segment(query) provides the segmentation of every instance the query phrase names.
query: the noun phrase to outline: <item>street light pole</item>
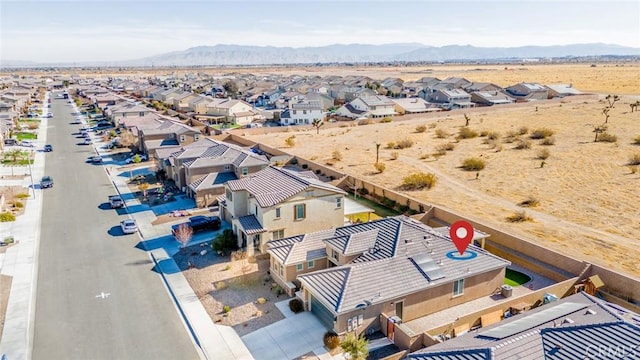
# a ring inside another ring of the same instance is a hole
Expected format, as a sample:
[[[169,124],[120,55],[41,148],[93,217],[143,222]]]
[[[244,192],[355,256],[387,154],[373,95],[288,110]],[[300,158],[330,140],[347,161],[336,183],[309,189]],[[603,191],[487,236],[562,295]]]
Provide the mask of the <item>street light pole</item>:
[[[36,198],[35,187],[33,179],[32,169],[31,168],[31,164],[32,158],[34,154],[33,150],[32,150],[29,157],[28,161],[28,165],[31,183],[31,186],[34,200]]]

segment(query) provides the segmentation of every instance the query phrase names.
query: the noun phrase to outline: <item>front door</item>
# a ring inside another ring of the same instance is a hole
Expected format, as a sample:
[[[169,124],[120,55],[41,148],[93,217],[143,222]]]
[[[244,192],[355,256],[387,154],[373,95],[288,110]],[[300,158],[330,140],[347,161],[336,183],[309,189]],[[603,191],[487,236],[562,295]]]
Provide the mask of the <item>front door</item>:
[[[254,251],[259,252],[260,252],[260,234],[255,234],[253,238],[253,243]]]

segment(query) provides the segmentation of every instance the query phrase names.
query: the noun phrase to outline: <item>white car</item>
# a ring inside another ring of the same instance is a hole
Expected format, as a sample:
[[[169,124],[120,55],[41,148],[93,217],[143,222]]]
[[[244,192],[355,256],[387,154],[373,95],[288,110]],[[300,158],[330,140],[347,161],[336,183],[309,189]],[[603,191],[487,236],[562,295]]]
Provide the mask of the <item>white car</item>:
[[[125,219],[120,222],[120,225],[122,230],[124,234],[131,234],[137,232],[137,225],[134,219]]]
[[[126,159],[125,162],[126,164],[130,164],[134,163],[134,160],[136,155],[134,155]],[[144,154],[141,154],[137,155],[140,159],[140,161],[147,161],[148,159],[146,155]]]
[[[22,140],[19,144],[20,146],[29,147],[35,147],[35,145],[32,141],[28,140]]]

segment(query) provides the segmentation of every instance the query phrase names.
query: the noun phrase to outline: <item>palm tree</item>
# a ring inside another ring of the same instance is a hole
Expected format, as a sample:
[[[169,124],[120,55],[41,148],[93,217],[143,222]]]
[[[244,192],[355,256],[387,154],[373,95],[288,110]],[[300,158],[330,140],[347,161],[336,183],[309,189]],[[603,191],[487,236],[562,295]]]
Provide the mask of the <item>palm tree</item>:
[[[352,360],[365,360],[368,355],[368,342],[363,335],[358,336],[354,333],[348,333],[344,339],[340,344],[341,348],[347,353],[349,354]]]

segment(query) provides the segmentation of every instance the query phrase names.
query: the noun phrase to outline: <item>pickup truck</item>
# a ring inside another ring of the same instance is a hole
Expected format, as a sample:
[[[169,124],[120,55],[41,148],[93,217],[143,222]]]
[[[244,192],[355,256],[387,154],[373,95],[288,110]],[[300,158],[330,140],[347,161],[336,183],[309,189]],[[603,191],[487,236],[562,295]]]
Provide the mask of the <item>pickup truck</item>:
[[[218,230],[221,226],[221,219],[217,216],[207,216],[199,215],[189,218],[189,222],[173,225],[172,228],[172,233],[175,237],[176,232],[181,225],[185,224],[191,228],[195,232],[206,230]]]
[[[116,195],[112,195],[114,196],[109,196],[109,200],[110,206],[112,209],[118,208],[122,208],[125,205],[123,200],[120,196]]]

